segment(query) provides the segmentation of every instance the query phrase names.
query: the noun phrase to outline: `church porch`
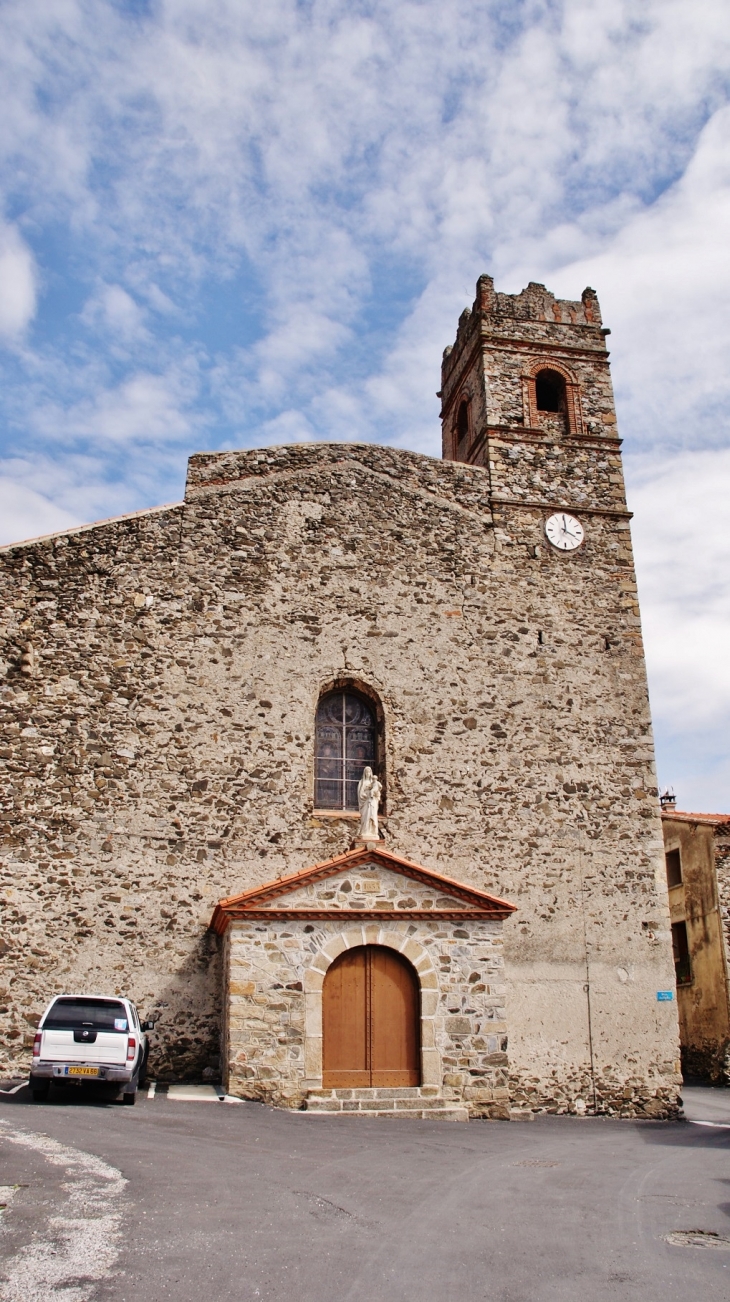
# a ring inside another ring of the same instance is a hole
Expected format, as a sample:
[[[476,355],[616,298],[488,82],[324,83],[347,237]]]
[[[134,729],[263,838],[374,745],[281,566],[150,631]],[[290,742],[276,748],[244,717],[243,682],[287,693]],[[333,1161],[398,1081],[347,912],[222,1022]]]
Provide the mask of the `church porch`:
[[[378,848],[365,847],[219,903],[212,924],[225,938],[225,1088],[231,1094],[307,1111],[367,1115],[427,1115],[459,1120],[472,1116],[509,1119],[507,1036],[501,928],[515,907]]]

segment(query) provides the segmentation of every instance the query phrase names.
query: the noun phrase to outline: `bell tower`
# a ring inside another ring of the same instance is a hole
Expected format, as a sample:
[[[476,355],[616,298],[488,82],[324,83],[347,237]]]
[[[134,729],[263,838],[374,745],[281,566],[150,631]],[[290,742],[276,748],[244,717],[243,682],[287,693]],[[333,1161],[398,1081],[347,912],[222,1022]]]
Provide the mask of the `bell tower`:
[[[455,342],[444,350],[442,368],[442,458],[487,468],[493,504],[529,504],[546,508],[625,510],[625,496],[609,364],[599,304],[594,290],[586,287],[579,301],[559,300],[541,284],[531,283],[519,295],[496,293],[492,278],[483,274],[477,282],[475,303],[461,314]]]
[[[558,299],[541,284],[531,283],[518,294],[496,293],[490,276],[479,277],[474,304],[461,314],[455,341],[443,354],[442,376],[443,459],[454,463],[455,481],[489,512],[483,552],[472,544],[459,552],[471,576],[461,589],[468,619],[460,661],[483,695],[476,709],[503,710],[486,731],[498,741],[479,758],[485,812],[484,853],[503,865],[498,888],[518,905],[517,923],[505,932],[505,970],[510,1005],[521,1024],[509,1036],[514,1101],[532,1107],[533,1073],[547,1042],[555,1079],[566,1043],[583,1063],[583,1108],[622,1110],[609,1079],[617,1067],[627,1081],[641,1059],[648,1084],[641,1115],[657,1115],[673,1107],[679,1080],[678,1030],[673,990],[671,936],[650,714],[638,597],[606,340],[596,293],[587,287],[578,302]],[[548,963],[560,965],[562,987],[549,1032],[540,991],[553,982]],[[536,814],[531,833],[519,841],[517,803]],[[511,810],[504,799],[509,791],[521,792]],[[517,710],[523,711],[519,741],[515,729]]]

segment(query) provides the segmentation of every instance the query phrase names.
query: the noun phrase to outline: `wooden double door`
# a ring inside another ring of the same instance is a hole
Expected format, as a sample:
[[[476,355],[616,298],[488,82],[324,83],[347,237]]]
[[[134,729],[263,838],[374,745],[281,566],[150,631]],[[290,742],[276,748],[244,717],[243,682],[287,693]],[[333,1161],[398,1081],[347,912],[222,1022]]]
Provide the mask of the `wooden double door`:
[[[420,1085],[420,1005],[418,980],[414,969],[400,954],[388,948],[372,945],[347,950],[329,968],[323,985],[323,1088]]]

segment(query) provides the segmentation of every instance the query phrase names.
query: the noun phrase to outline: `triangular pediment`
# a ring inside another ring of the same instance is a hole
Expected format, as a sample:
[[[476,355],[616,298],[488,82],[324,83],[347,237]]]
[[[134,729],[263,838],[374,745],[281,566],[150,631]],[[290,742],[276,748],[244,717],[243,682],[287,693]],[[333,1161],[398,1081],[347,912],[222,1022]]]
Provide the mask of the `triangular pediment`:
[[[517,907],[497,897],[449,878],[376,846],[357,848],[298,872],[222,900],[217,904],[211,922],[211,928],[223,934],[231,920],[238,918],[294,917],[320,919],[334,917],[382,918],[505,919]]]

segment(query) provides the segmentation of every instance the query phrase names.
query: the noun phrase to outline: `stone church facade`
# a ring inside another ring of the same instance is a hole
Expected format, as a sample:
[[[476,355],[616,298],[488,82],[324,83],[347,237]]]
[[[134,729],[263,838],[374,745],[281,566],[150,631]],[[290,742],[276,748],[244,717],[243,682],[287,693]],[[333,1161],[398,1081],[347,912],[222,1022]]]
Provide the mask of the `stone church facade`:
[[[311,444],[192,456],[184,502],[2,549],[2,884],[5,920],[0,945],[0,1017],[6,1069],[26,1061],[37,1016],[48,998],[62,990],[124,992],[155,1022],[153,1070],[158,1079],[222,1074],[232,1092],[289,1106],[365,1110],[408,1108],[497,1117],[529,1109],[671,1116],[680,1082],[675,1000],[672,949],[640,619],[604,330],[593,290],[577,302],[557,301],[542,285],[504,296],[483,276],[442,368],[443,460],[361,443]],[[354,847],[358,823],[351,795],[366,759],[384,784],[378,847]],[[359,1048],[345,1045],[351,1022],[337,1022],[339,990],[368,1018]],[[411,1048],[398,1062],[388,1008],[403,1017]]]

